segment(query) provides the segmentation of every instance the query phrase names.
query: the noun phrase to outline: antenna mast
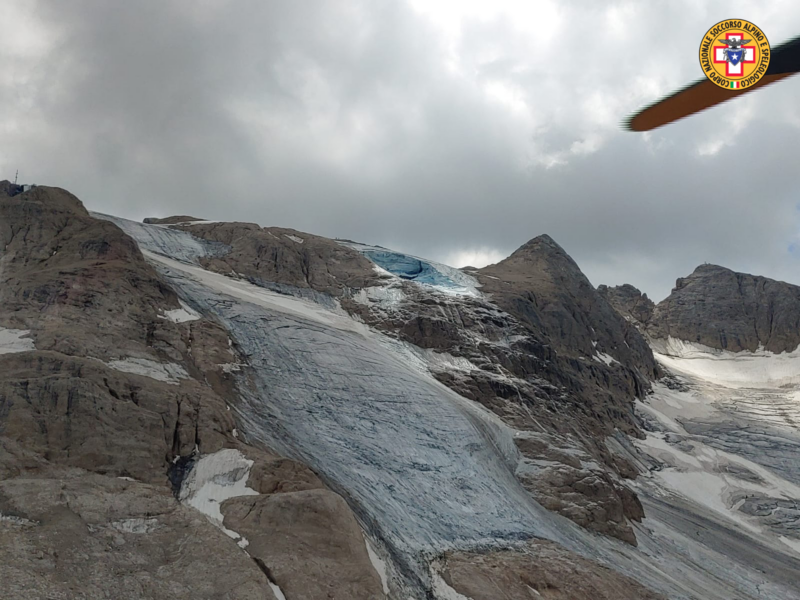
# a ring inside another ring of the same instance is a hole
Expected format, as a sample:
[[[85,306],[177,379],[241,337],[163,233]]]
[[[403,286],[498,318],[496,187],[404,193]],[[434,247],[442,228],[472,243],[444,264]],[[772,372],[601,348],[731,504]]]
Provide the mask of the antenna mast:
[[[17,185],[18,173],[18,168],[15,175],[15,178],[14,185]]]

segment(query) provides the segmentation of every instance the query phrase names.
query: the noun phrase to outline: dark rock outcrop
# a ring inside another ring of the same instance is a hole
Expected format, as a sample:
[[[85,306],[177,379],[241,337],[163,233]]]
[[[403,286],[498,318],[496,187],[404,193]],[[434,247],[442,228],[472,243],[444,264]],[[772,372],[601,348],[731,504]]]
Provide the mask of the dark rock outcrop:
[[[628,388],[628,397],[639,396],[649,387],[649,381],[658,375],[656,363],[646,342],[611,306],[594,288],[571,257],[550,236],[542,235],[528,242],[503,261],[480,270],[479,277],[484,289],[500,307],[516,317],[533,331],[543,333],[547,342],[557,349],[562,356],[589,357],[602,352],[620,363],[622,380],[616,383],[617,387]]]
[[[372,263],[359,253],[332,240],[294,230],[274,227],[264,228],[252,223],[211,223],[198,225],[186,224],[178,227],[198,237],[230,246],[230,251],[223,256],[204,260],[202,265],[211,270],[227,275],[233,273],[263,282],[292,286],[303,289],[310,289],[337,297],[342,297],[350,290],[374,285],[379,278]]]
[[[151,217],[143,219],[144,224],[155,224],[170,225],[183,223],[197,221],[202,221],[202,219],[184,215],[180,215],[176,216],[172,216],[164,218],[159,218]]]
[[[657,305],[646,329],[649,336],[660,339],[672,337],[734,352],[745,350],[754,351],[760,347],[776,353],[793,351],[800,343],[800,287],[763,277],[740,273],[715,265],[701,265],[688,277],[678,279],[671,295]]]
[[[0,197],[5,196],[11,197],[23,192],[23,186],[12,183],[7,180],[2,180],[0,183]]]
[[[630,284],[624,284],[620,286],[611,287],[604,285],[598,286],[598,293],[624,318],[641,330],[647,326],[652,318],[656,305],[642,292]]]

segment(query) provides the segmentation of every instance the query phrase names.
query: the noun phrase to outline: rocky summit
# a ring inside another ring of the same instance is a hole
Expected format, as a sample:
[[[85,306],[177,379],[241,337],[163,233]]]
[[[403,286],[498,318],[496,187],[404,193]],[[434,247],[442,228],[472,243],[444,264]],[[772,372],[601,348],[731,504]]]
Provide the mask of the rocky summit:
[[[736,352],[744,350],[754,351],[761,347],[772,352],[790,352],[800,344],[800,287],[764,277],[738,273],[720,266],[706,264],[700,266],[688,277],[678,279],[670,296],[657,305],[648,329],[651,335],[658,338],[672,337],[689,340],[711,347]]]
[[[632,286],[594,288],[569,254],[547,235],[536,237],[495,266],[459,269],[390,249],[250,223],[225,223],[180,216],[133,221],[88,211],[74,195],[54,187],[21,188],[6,181],[0,183],[0,575],[3,598],[107,598],[331,600],[661,599],[800,598],[799,435],[792,403],[800,378],[792,353],[797,347],[797,287],[712,266],[701,266],[657,306]]]
[[[715,265],[705,264],[696,268],[691,275],[677,279],[673,292],[665,299],[656,305],[634,287],[628,284],[616,287],[599,286],[598,290],[621,315],[634,324],[649,337],[655,339],[672,338],[689,341],[713,348],[735,352],[765,350],[777,353],[794,351],[800,344],[800,287],[764,277],[740,273]]]

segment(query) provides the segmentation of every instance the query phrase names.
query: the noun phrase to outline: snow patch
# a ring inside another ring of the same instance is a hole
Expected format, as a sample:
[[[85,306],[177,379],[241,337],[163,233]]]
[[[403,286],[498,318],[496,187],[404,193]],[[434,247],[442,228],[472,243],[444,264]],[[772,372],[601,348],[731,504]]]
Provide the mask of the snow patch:
[[[656,340],[651,344],[657,360],[672,371],[700,378],[728,388],[739,388],[765,386],[776,387],[788,385],[800,385],[800,348],[793,351],[777,354],[761,349],[754,352],[744,351],[736,353],[712,348],[700,344],[679,340],[671,337],[666,340]]]
[[[13,525],[22,526],[28,526],[37,525],[38,523],[25,518],[15,516],[7,515],[0,513],[0,523],[9,523]]]
[[[388,596],[389,592],[387,565],[377,554],[369,542],[369,540],[365,537],[365,542],[369,558],[381,581],[384,595]]]
[[[245,457],[238,449],[224,449],[215,453],[204,456],[198,460],[182,485],[179,496],[181,502],[195,508],[204,514],[217,526],[234,539],[242,538],[239,534],[223,526],[223,516],[220,510],[221,503],[228,499],[248,495],[258,495],[257,491],[247,487],[247,483],[253,462]]]
[[[791,539],[784,536],[780,536],[779,538],[781,542],[793,549],[796,553],[800,554],[800,540],[795,539]]]
[[[382,307],[387,308],[392,308],[397,306],[405,299],[405,295],[400,284],[395,282],[382,286],[374,286],[358,290],[352,297],[354,301],[360,304],[368,306],[372,304],[377,304]]]
[[[198,320],[202,317],[190,307],[181,301],[180,302],[181,308],[168,311],[166,311],[165,315],[159,317],[162,318],[167,319],[175,323],[181,323]]]
[[[160,524],[156,518],[130,518],[110,523],[110,527],[121,533],[142,534],[148,534],[161,528]]]
[[[592,358],[596,361],[604,364],[610,366],[613,364],[620,364],[617,360],[611,356],[605,353],[598,351]]]
[[[304,239],[301,238],[297,236],[289,234],[285,234],[285,237],[296,243],[300,244],[304,244]]]
[[[160,381],[175,385],[178,385],[180,379],[186,379],[189,377],[187,372],[179,365],[168,363],[160,363],[152,360],[139,358],[125,358],[127,359],[115,360],[107,364],[108,366],[119,371],[148,377]]]
[[[282,591],[278,585],[270,581],[269,580],[269,585],[271,589],[276,597],[277,600],[286,600],[286,598]]]
[[[433,585],[432,590],[436,600],[473,600],[472,598],[463,595],[459,593],[447,584],[438,571],[436,566],[432,566],[431,571],[431,576]]]
[[[0,327],[0,354],[7,354],[31,351],[35,350],[35,345],[33,340],[24,336],[29,336],[31,332],[28,330],[7,329]]]
[[[764,352],[735,354],[673,340],[656,346],[658,359],[672,371],[682,373],[682,389],[671,389],[661,382],[653,383],[653,393],[646,398],[645,403],[637,403],[637,411],[655,419],[666,432],[648,432],[646,439],[633,441],[637,447],[663,464],[663,468],[652,472],[652,477],[662,483],[662,488],[684,497],[744,528],[788,545],[782,537],[772,532],[768,523],[757,517],[743,513],[739,510],[747,497],[800,499],[800,487],[780,476],[778,472],[728,450],[713,444],[713,433],[704,428],[703,435],[693,436],[687,431],[689,423],[703,423],[705,428],[750,414],[757,422],[767,425],[773,420],[784,428],[792,419],[785,420],[787,408],[780,398],[791,398],[795,390],[782,388],[774,382],[784,381],[791,353],[779,355]],[[740,381],[730,386],[725,378],[738,376]],[[780,419],[772,419],[772,411],[781,412]],[[744,365],[741,373],[736,373],[736,365]],[[666,356],[663,351],[672,351],[674,356]],[[747,367],[759,362],[756,370]],[[749,472],[749,477],[736,476]]]

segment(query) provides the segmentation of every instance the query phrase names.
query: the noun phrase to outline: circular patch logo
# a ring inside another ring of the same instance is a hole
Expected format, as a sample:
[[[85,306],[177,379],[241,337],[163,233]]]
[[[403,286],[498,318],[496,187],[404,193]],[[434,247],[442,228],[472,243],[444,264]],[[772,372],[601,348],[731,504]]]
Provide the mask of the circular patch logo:
[[[718,23],[708,30],[700,45],[700,64],[707,77],[718,86],[732,90],[748,88],[756,84],[766,73],[770,59],[770,46],[765,34],[751,22],[737,19],[729,19]]]

